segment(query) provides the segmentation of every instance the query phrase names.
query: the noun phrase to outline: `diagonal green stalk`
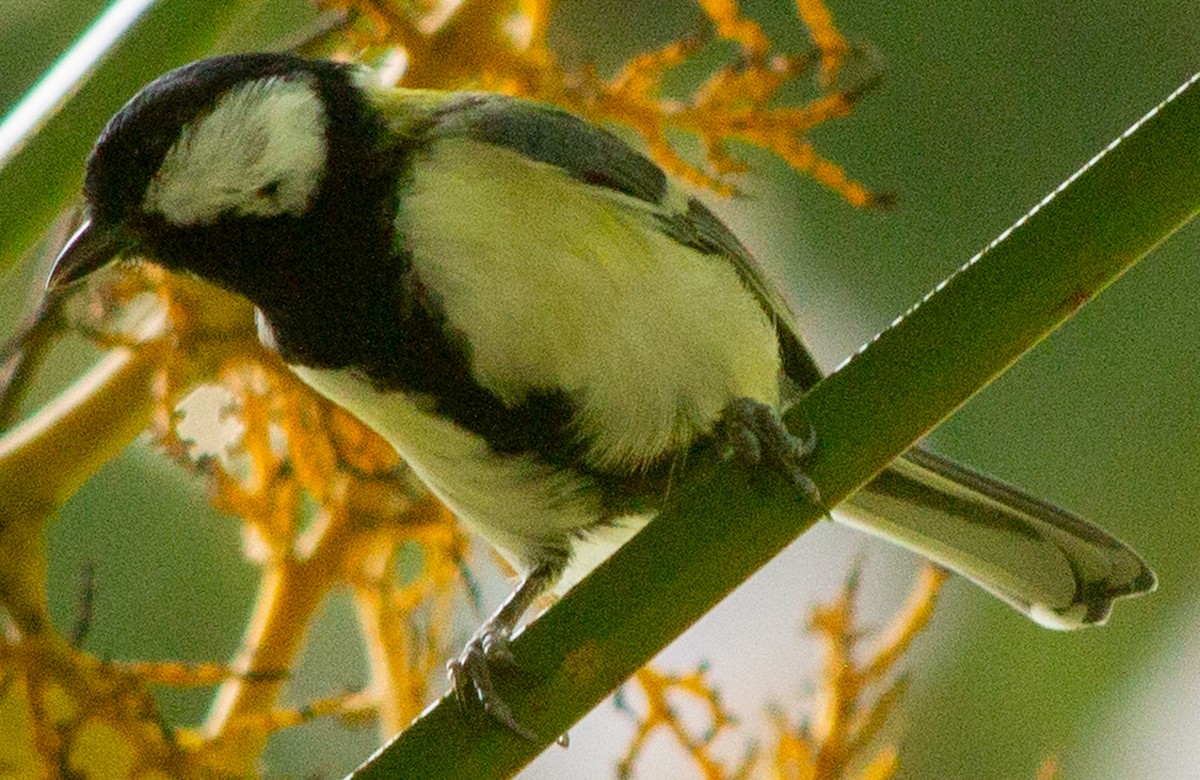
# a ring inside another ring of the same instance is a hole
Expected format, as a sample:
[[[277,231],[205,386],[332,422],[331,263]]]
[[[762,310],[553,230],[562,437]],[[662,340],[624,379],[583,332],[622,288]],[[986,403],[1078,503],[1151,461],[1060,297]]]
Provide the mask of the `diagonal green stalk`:
[[[1200,209],[1200,73],[947,280],[916,307],[815,388],[787,416],[793,430],[814,424],[820,440],[809,470],[830,505],[842,501],[999,374]],[[496,778],[514,774],[635,671],[820,517],[822,509],[803,502],[773,479],[752,480],[701,452],[661,516],[524,632],[512,645],[519,671],[499,687],[518,719],[542,736],[536,745],[489,723],[468,723],[445,697],[352,775],[357,780],[398,777],[441,778]]]

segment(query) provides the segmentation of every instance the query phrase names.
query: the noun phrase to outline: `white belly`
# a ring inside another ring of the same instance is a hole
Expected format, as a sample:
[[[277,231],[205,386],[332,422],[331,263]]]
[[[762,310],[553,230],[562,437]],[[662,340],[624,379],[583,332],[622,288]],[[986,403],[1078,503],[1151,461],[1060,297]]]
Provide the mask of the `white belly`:
[[[618,518],[583,535],[580,530],[596,524],[602,513],[598,494],[584,480],[535,462],[528,456],[495,456],[484,440],[447,421],[422,411],[419,404],[401,392],[380,392],[345,371],[291,367],[308,384],[358,417],[362,422],[386,438],[420,478],[474,532],[484,537],[519,571],[527,571],[531,558],[547,547],[567,547],[571,550],[571,561],[554,589],[564,593],[649,521],[649,516]]]
[[[423,411],[418,401],[401,392],[380,392],[365,381],[344,371],[292,366],[293,370],[308,384],[358,417],[363,423],[387,439],[420,478],[463,520],[510,556],[520,557],[529,547],[559,543],[574,530],[596,523],[601,516],[599,497],[583,480],[539,463],[527,455],[496,456],[483,439],[442,418]]]

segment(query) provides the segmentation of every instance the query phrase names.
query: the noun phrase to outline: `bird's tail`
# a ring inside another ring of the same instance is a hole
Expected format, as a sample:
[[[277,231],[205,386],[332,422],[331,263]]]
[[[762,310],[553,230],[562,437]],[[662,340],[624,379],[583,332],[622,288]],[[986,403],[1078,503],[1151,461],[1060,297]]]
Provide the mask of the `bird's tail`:
[[[1154,590],[1157,581],[1153,572],[1133,550],[1107,532],[1074,515],[918,447],[908,451],[865,487],[832,512],[835,520],[898,543],[971,580],[1045,627],[1066,630],[1105,622],[1115,599]]]

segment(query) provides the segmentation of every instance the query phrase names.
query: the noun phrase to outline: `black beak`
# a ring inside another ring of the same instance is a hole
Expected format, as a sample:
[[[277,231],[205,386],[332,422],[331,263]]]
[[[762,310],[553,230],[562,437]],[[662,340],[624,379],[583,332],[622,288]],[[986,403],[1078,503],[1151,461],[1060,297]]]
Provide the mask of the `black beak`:
[[[133,244],[132,235],[121,225],[97,225],[95,221],[89,220],[82,225],[66,244],[56,259],[47,282],[47,289],[52,292],[62,289],[106,265],[124,250]]]

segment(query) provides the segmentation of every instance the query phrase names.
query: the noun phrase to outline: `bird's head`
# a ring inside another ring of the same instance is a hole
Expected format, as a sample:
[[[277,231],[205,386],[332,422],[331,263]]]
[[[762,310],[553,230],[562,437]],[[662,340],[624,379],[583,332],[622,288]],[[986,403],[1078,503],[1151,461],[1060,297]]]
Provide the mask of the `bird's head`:
[[[255,288],[279,283],[278,275],[303,272],[289,266],[301,261],[313,242],[334,241],[345,212],[353,212],[365,183],[375,179],[372,156],[379,145],[383,125],[366,101],[353,70],[341,65],[283,54],[260,53],[214,57],[173,70],[146,86],[109,121],[88,159],[84,188],[88,220],[58,257],[50,276],[50,288],[65,287],[123,255],[144,257],[172,269],[193,273],[255,299]]]

